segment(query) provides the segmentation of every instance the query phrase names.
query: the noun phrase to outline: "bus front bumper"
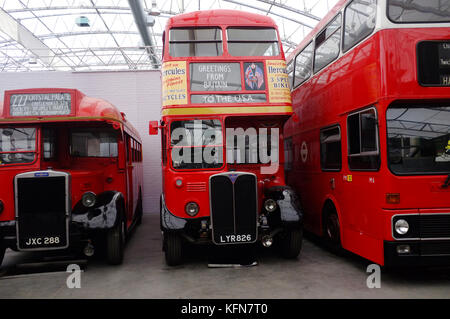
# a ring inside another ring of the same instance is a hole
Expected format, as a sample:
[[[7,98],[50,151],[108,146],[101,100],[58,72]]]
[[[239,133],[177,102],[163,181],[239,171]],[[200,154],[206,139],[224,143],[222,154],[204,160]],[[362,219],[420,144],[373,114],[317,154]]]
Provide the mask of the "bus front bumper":
[[[425,266],[450,266],[450,240],[409,240],[407,241],[384,241],[384,252],[385,266],[392,267],[405,267],[412,266],[410,267]]]

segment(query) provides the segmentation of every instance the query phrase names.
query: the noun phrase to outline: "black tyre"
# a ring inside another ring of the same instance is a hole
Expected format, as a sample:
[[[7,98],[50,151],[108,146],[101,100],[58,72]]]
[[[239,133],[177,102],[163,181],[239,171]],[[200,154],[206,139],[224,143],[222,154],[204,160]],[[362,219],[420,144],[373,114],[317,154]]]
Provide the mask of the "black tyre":
[[[136,219],[136,223],[137,225],[141,225],[142,224],[143,206],[142,202],[142,198],[141,189],[139,192],[139,196],[136,213],[137,214]]]
[[[323,229],[325,245],[334,253],[339,254],[343,251],[342,250],[340,232],[340,224],[339,219],[337,214],[335,210],[330,210],[325,213],[323,223],[324,231]]]
[[[290,259],[294,259],[298,257],[301,251],[302,246],[303,234],[302,229],[289,229],[284,231],[280,234],[280,238],[281,244],[280,242],[281,255],[285,258]]]
[[[179,234],[171,233],[166,233],[165,231],[164,235],[165,247],[164,252],[165,250],[165,259],[168,266],[176,266],[181,264],[182,262],[182,239],[180,235]]]
[[[6,248],[0,240],[0,267],[3,261],[6,249]]]
[[[106,243],[106,255],[108,263],[112,265],[118,265],[123,262],[126,231],[125,230],[126,226],[123,217],[112,229],[108,230],[107,234]]]

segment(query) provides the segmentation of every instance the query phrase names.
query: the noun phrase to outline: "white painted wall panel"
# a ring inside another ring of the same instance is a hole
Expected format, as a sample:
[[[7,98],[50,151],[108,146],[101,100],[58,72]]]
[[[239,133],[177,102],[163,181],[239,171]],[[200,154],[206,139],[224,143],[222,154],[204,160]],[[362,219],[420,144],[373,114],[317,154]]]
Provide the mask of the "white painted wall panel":
[[[55,87],[60,88],[72,88],[77,89],[89,96],[105,99],[126,113],[127,120],[139,131],[143,141],[144,161],[144,192],[143,196],[144,212],[149,213],[159,213],[159,197],[161,190],[160,141],[160,136],[148,136],[148,121],[153,120],[159,120],[160,116],[161,94],[160,71],[123,71],[119,72],[58,72],[0,73],[0,100],[3,100],[4,91],[12,89],[39,88]]]

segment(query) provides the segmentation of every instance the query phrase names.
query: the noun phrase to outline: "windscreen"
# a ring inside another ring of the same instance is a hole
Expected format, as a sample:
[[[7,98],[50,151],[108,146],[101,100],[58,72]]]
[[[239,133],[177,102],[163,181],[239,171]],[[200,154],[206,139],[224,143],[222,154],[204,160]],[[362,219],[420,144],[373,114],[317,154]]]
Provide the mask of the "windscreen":
[[[230,55],[235,56],[278,56],[280,52],[276,30],[272,28],[233,28],[227,28],[227,44]]]
[[[390,107],[387,111],[388,157],[390,170],[397,174],[446,174],[450,173],[450,106],[414,105],[401,105],[403,106]]]
[[[0,165],[12,164],[27,163],[33,162],[35,158],[36,142],[36,128],[10,127],[0,128]]]
[[[216,119],[209,119],[207,120],[192,120],[174,121],[170,124],[171,138],[170,136],[171,146],[171,156],[173,169],[203,169],[220,168],[223,164],[223,150],[222,127],[220,120]]]
[[[423,23],[446,22],[450,22],[450,0],[388,0],[388,16],[390,20],[396,23]]]

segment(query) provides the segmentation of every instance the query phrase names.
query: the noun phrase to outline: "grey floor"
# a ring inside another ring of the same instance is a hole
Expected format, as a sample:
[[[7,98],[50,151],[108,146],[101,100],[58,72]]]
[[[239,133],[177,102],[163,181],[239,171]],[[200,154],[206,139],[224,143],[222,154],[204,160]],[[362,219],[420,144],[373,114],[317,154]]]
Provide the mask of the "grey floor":
[[[157,214],[146,214],[143,223],[136,231],[127,244],[125,260],[122,266],[109,266],[99,258],[89,261],[86,268],[81,274],[81,288],[68,289],[66,283],[69,274],[62,270],[41,268],[25,274],[17,270],[18,265],[31,262],[40,257],[29,253],[19,253],[8,250],[0,271],[0,298],[448,298],[450,294],[450,269],[413,270],[381,273],[381,288],[368,289],[366,282],[369,275],[366,271],[369,262],[354,255],[337,256],[327,251],[314,239],[305,239],[300,259],[292,261],[283,260],[273,250],[258,250],[258,266],[243,268],[223,268],[215,269],[207,267],[207,258],[202,254],[203,249],[195,250],[183,266],[172,268],[166,266],[161,248],[161,235],[159,231],[159,222]]]

